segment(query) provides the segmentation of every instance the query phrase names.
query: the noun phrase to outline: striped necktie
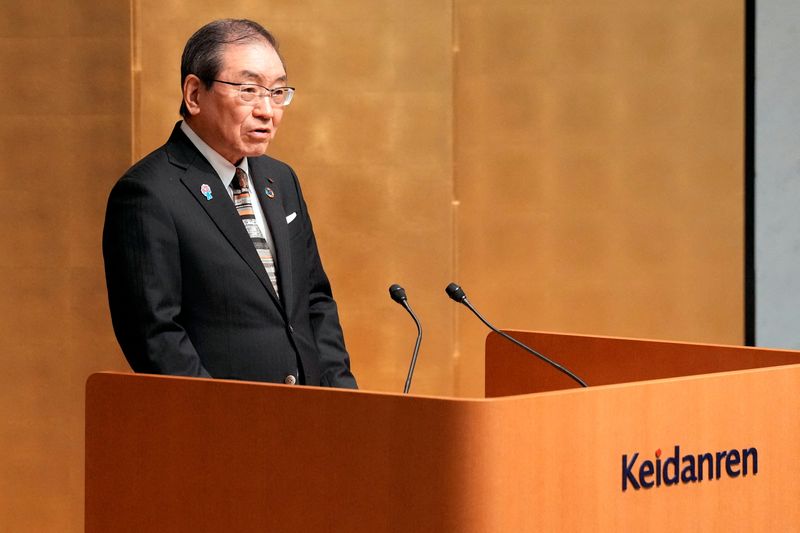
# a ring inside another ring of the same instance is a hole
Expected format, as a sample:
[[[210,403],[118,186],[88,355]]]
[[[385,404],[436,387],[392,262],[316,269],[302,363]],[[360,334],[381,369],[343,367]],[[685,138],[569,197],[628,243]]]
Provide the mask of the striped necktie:
[[[230,185],[233,192],[234,203],[248,233],[265,268],[275,293],[279,295],[278,290],[276,271],[273,255],[261,230],[256,221],[253,209],[252,198],[249,191],[247,174],[242,169],[237,167],[235,176]]]

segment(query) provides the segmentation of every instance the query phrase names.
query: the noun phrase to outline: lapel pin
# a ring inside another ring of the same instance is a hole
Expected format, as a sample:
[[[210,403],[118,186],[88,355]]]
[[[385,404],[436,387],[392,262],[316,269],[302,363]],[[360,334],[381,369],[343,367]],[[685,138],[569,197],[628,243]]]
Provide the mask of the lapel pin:
[[[268,182],[270,183],[274,183],[274,179],[270,177],[267,177]]]
[[[206,198],[206,200],[212,200],[213,196],[212,195],[212,191],[209,185],[207,184],[202,184],[200,191]]]
[[[271,199],[275,198],[275,194],[273,190],[269,187],[265,187],[264,191],[267,197]]]

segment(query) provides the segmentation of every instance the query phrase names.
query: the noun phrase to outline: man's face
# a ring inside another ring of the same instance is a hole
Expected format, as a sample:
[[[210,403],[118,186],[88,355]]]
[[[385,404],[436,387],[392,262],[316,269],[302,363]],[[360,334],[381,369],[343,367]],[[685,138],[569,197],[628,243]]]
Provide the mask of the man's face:
[[[197,108],[191,112],[190,125],[205,142],[234,165],[243,157],[262,155],[275,134],[283,113],[283,107],[273,106],[269,98],[255,98],[254,102],[245,103],[239,98],[239,87],[214,82],[208,90],[201,83],[197,92]],[[253,83],[269,88],[284,86],[286,82],[286,74],[278,53],[265,41],[225,46],[222,55],[222,67],[216,79],[236,83]]]

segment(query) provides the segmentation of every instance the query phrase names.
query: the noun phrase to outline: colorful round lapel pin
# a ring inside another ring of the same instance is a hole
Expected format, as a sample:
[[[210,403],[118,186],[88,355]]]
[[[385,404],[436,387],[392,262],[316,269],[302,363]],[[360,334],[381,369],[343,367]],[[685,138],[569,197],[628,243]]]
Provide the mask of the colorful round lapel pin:
[[[269,187],[265,187],[264,191],[267,197],[271,199],[275,198],[275,194],[273,190]]]
[[[206,198],[206,200],[212,200],[213,196],[212,195],[212,191],[209,185],[207,184],[202,184],[200,191]]]

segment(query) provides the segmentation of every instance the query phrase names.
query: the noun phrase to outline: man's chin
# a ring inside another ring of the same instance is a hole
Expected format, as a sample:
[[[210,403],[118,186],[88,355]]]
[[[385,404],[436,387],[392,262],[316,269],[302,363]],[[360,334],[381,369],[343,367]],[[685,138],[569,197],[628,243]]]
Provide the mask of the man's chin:
[[[249,143],[246,147],[246,157],[254,157],[262,155],[265,153],[269,144],[269,141],[263,141],[265,142],[253,143]]]

